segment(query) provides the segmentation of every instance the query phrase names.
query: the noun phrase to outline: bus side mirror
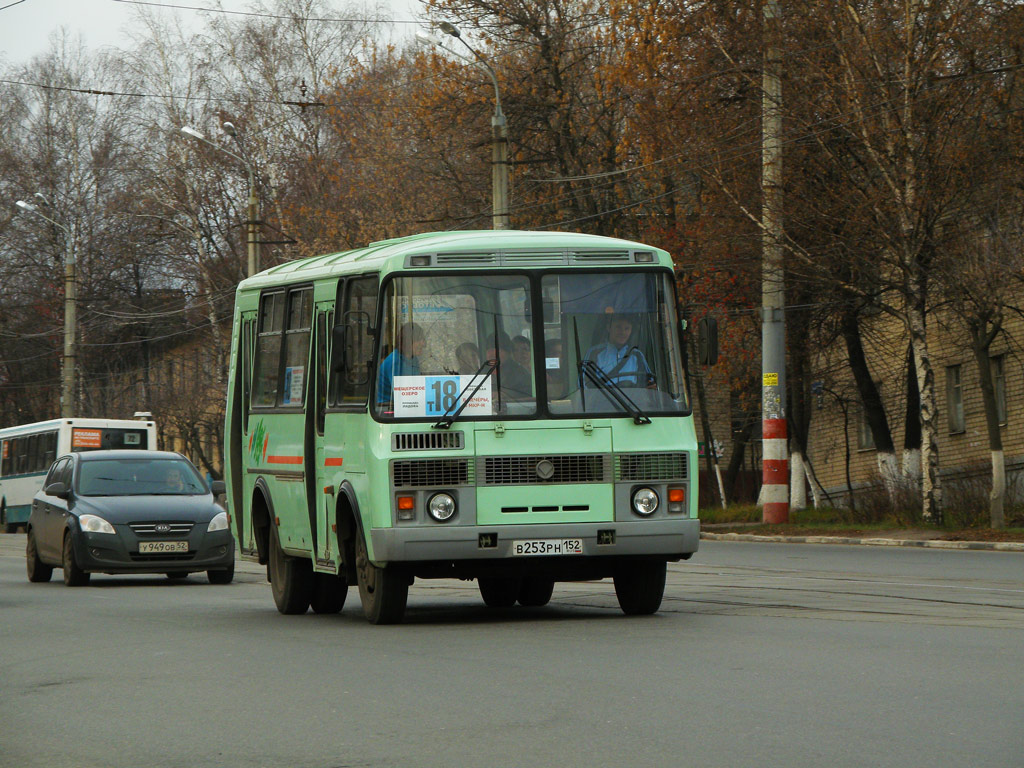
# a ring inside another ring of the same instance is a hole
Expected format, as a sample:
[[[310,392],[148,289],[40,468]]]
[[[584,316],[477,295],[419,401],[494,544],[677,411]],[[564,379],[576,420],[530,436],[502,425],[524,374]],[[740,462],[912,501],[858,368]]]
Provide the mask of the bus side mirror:
[[[698,358],[700,364],[711,366],[716,364],[718,357],[718,326],[716,318],[705,316],[697,324],[697,336]]]
[[[56,482],[51,484],[44,489],[45,494],[48,495],[67,500],[70,494],[67,488],[63,482]]]

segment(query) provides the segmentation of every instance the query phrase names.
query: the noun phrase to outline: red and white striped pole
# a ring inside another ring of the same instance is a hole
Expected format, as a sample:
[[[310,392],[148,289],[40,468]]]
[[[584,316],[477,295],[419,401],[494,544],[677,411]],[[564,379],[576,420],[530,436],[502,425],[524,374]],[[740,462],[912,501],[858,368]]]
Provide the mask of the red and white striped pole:
[[[785,295],[783,256],[782,113],[780,10],[778,0],[767,0],[763,7],[766,47],[764,56],[762,114],[762,189],[763,199],[762,222],[762,399],[763,438],[762,457],[763,483],[761,492],[762,518],[765,523],[788,523],[789,503],[787,429],[785,415],[786,393],[785,370],[786,361],[784,313]]]

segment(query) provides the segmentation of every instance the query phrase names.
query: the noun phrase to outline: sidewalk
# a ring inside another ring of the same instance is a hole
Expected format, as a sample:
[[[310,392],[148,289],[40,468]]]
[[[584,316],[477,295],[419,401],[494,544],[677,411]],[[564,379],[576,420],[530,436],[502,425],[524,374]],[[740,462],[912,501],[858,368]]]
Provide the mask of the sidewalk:
[[[990,541],[953,541],[937,538],[943,534],[937,532],[912,530],[887,532],[885,536],[857,537],[813,535],[771,535],[738,533],[734,532],[718,533],[706,528],[734,528],[738,526],[725,524],[721,525],[702,527],[701,539],[719,541],[806,544],[831,544],[931,548],[953,550],[975,550],[1017,552],[1024,552],[1024,542]]]

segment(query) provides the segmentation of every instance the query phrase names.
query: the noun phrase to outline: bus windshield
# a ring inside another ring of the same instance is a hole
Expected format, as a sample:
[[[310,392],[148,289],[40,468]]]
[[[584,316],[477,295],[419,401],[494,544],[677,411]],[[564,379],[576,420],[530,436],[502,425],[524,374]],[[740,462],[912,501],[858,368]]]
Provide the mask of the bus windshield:
[[[637,413],[688,413],[673,286],[668,273],[651,271],[574,271],[547,272],[537,282],[522,274],[457,274],[397,277],[387,284],[373,400],[378,414],[387,418],[439,418],[461,409],[459,419],[496,416],[579,415],[633,416]]]

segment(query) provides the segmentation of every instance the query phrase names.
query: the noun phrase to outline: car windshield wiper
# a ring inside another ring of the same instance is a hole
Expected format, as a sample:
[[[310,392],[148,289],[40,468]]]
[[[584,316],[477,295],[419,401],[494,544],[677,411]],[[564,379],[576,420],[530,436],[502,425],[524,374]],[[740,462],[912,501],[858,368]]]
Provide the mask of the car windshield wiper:
[[[433,427],[439,429],[448,429],[467,406],[488,378],[499,367],[499,358],[495,358],[484,362],[466,385],[458,394],[452,403]],[[472,389],[463,401],[463,396],[472,385]],[[451,411],[458,403],[458,409]]]
[[[632,415],[635,425],[651,424],[651,420],[633,400],[592,360],[581,360],[579,366],[584,375],[621,407]]]

